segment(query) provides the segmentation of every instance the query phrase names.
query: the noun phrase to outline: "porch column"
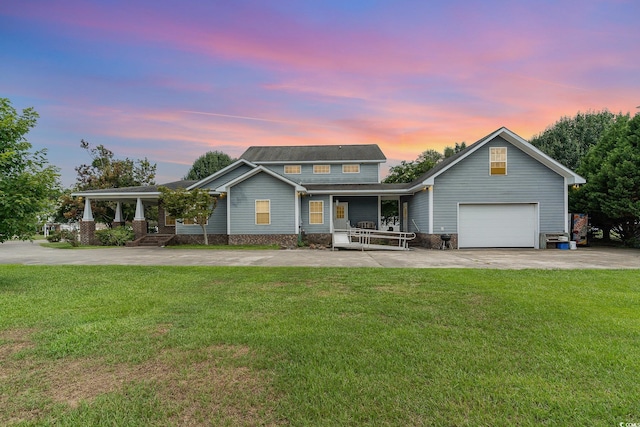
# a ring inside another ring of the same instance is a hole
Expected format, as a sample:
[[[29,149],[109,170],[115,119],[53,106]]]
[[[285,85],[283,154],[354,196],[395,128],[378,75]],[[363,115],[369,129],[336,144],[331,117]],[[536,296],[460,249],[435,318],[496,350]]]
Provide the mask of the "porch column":
[[[95,233],[95,223],[93,215],[89,198],[85,198],[85,203],[83,215],[82,219],[80,222],[80,243],[84,245],[93,245],[97,244]]]
[[[115,216],[113,221],[113,225],[114,227],[123,226],[125,225],[123,220],[122,219],[122,207],[121,202],[117,202],[116,208],[115,211]]]
[[[144,216],[144,207],[141,198],[137,198],[136,209],[135,215],[132,224],[133,230],[135,235],[135,239],[139,239],[147,234],[147,224],[146,220]]]

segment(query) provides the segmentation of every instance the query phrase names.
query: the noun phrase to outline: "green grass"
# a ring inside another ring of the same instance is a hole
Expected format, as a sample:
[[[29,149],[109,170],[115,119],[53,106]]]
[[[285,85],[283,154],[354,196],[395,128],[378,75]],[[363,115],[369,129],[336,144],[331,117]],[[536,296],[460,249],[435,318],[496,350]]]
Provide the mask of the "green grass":
[[[640,420],[640,271],[549,271],[289,268],[72,266],[0,266],[0,424],[43,425],[260,425],[264,424],[333,425],[574,425],[609,426]]]

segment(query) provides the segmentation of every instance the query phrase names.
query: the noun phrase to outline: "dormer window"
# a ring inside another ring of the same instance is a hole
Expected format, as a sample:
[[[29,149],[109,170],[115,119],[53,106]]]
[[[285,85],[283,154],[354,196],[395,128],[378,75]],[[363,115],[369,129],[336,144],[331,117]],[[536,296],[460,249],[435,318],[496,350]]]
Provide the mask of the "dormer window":
[[[490,175],[507,175],[507,147],[490,147]]]
[[[313,173],[316,174],[330,174],[331,170],[330,169],[330,165],[325,165],[314,165],[313,168]]]

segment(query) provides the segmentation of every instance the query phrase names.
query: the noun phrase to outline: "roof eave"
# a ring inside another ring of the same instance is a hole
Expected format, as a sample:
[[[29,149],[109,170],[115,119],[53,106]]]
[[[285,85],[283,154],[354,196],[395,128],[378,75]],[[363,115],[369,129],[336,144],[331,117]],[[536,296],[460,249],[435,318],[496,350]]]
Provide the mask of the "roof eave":
[[[258,166],[253,169],[231,181],[228,182],[220,186],[215,189],[217,192],[224,193],[228,192],[230,188],[239,183],[259,173],[263,172],[294,187],[296,191],[305,192],[306,190],[304,187],[262,166]]]
[[[386,159],[369,160],[345,159],[340,159],[336,160],[307,160],[303,161],[297,160],[259,161],[252,162],[257,165],[290,164],[335,164],[358,163],[382,163],[386,162]]]
[[[205,185],[228,172],[229,171],[241,166],[241,164],[245,164],[251,167],[256,167],[255,164],[244,159],[238,159],[238,160],[224,168],[205,178],[193,184],[186,189],[191,190],[195,188],[198,188]]]

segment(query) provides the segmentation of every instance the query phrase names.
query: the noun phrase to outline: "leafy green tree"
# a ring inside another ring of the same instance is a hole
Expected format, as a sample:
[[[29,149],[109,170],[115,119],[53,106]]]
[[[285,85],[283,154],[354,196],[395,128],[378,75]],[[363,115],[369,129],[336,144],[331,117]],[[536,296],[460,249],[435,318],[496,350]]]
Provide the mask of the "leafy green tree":
[[[35,232],[41,217],[49,206],[50,202],[50,196],[59,190],[58,178],[60,173],[57,168],[48,164],[46,157],[46,150],[31,152],[32,146],[24,136],[35,126],[39,116],[33,108],[23,109],[21,115],[13,108],[9,99],[0,98],[0,243],[15,237],[23,240],[30,239]]]
[[[179,222],[186,218],[193,219],[195,223],[201,226],[205,245],[208,245],[208,238],[206,230],[206,225],[209,218],[214,212],[217,202],[217,198],[210,195],[207,190],[200,189],[196,189],[188,191],[181,188],[174,190],[162,186],[158,189],[161,193],[160,200],[167,214],[174,217]]]
[[[186,180],[200,180],[205,178],[233,163],[235,161],[231,157],[224,153],[219,151],[210,151],[195,160],[190,170],[184,178]]]
[[[77,173],[76,188],[81,191],[87,190],[117,188],[137,186],[146,186],[155,184],[156,164],[151,164],[146,157],[142,160],[132,160],[128,158],[122,160],[114,158],[114,153],[103,145],[99,145],[93,148],[90,145],[87,141],[81,140],[81,147],[88,152],[92,160],[91,164],[83,164],[75,168]]]
[[[83,164],[75,168],[77,173],[75,190],[80,191],[154,185],[157,165],[149,162],[146,157],[142,160],[122,159],[116,159],[114,153],[103,145],[91,147],[90,143],[83,139],[80,144],[81,148],[87,151],[92,161],[88,164]],[[59,200],[58,217],[64,217],[70,220],[77,220],[81,218],[83,209],[79,200],[63,195]],[[108,202],[92,202],[92,209],[96,221],[112,224],[115,214],[115,204]],[[123,214],[125,218],[132,218],[135,211],[135,205],[123,205]],[[157,216],[157,212],[149,206],[145,217],[152,219]]]
[[[606,110],[598,112],[577,113],[574,117],[565,116],[539,134],[534,136],[530,142],[542,151],[572,170],[577,170],[583,158],[591,147],[597,144],[602,136],[615,122],[622,114],[616,115]]]
[[[587,180],[586,184],[571,193],[572,203],[581,210],[589,213],[592,225],[617,232],[625,244],[636,246],[640,245],[640,114],[637,114],[632,120],[629,115],[618,116],[614,124],[610,126],[597,144],[591,148],[583,160],[578,172]]]
[[[392,167],[388,175],[383,182],[388,183],[402,183],[411,182],[415,180],[427,171],[434,167],[439,162],[443,159],[443,155],[435,150],[431,149],[421,153],[415,161],[401,161],[400,165]]]
[[[447,158],[452,156],[465,149],[466,148],[466,144],[465,142],[459,143],[456,142],[454,146],[454,147],[447,146],[444,150],[444,158]]]

